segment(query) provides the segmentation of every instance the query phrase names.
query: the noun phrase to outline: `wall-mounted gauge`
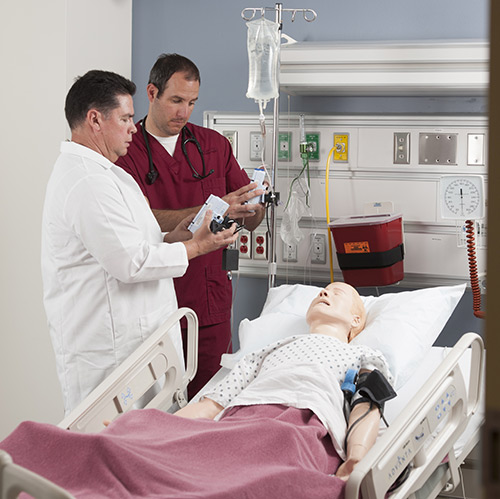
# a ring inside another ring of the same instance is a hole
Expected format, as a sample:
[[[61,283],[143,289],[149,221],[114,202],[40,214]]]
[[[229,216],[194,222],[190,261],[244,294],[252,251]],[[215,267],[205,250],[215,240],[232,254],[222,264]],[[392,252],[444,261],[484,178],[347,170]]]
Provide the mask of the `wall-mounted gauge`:
[[[441,176],[440,184],[441,218],[461,220],[470,219],[475,220],[484,218],[485,214],[484,181],[482,176],[477,175],[455,176]]]

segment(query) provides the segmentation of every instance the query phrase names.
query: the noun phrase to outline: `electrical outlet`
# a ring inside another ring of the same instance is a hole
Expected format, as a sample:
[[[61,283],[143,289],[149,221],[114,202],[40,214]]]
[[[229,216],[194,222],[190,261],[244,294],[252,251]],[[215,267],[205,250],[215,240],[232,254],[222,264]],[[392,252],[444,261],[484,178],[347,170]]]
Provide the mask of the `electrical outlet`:
[[[251,248],[252,250],[251,241],[251,234],[249,231],[242,229],[239,233],[237,240],[237,245],[239,252],[240,259],[241,258],[251,259],[252,255]]]
[[[326,234],[311,234],[311,264],[326,264]]]
[[[283,261],[286,262],[297,262],[298,260],[298,248],[296,244],[291,244],[283,243]]]
[[[234,157],[237,158],[237,151],[238,147],[237,146],[237,142],[238,132],[236,131],[224,131],[222,132],[223,136],[227,138],[231,145]]]
[[[267,260],[267,233],[263,231],[259,231],[255,230],[257,231],[252,232],[252,258],[256,260]]]
[[[394,132],[394,153],[393,164],[410,164],[410,132]]]
[[[262,161],[262,154],[264,145],[263,142],[263,138],[260,132],[250,132],[250,161]]]
[[[278,133],[278,161],[291,161],[291,133],[287,132],[288,133]]]

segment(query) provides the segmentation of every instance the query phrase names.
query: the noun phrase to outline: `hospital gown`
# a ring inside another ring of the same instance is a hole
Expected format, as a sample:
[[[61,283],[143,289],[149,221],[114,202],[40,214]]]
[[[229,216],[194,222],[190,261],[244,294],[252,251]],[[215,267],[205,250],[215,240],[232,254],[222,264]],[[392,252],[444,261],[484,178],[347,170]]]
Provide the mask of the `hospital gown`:
[[[335,449],[341,458],[346,459],[343,444],[347,428],[342,408],[343,404],[343,396],[340,386],[348,369],[378,369],[392,384],[393,378],[383,354],[365,345],[355,345],[344,343],[335,338],[320,334],[307,334],[288,338],[274,343],[259,351],[251,353],[242,358],[227,376],[217,385],[203,395],[222,405],[226,410],[231,407],[261,404],[280,404],[313,411],[327,429],[333,441]]]

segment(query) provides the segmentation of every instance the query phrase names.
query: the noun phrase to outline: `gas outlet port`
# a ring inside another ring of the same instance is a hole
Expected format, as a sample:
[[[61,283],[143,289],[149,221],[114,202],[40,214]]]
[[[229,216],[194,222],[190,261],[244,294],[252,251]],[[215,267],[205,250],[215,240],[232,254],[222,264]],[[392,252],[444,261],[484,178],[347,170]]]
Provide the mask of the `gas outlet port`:
[[[349,133],[342,134],[334,133],[334,151],[333,158],[334,162],[348,162],[349,152]]]

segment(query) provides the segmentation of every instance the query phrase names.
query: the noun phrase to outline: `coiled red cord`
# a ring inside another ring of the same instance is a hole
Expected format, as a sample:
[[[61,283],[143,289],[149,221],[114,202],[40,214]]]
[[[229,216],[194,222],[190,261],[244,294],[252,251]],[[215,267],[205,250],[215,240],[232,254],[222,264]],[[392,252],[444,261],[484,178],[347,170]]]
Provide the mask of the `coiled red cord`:
[[[472,220],[468,220],[465,222],[466,226],[466,231],[467,249],[469,265],[470,279],[473,296],[473,312],[476,317],[484,319],[485,317],[485,312],[480,310],[481,308],[481,295],[478,276],[476,258],[475,243],[474,226],[475,222]]]

